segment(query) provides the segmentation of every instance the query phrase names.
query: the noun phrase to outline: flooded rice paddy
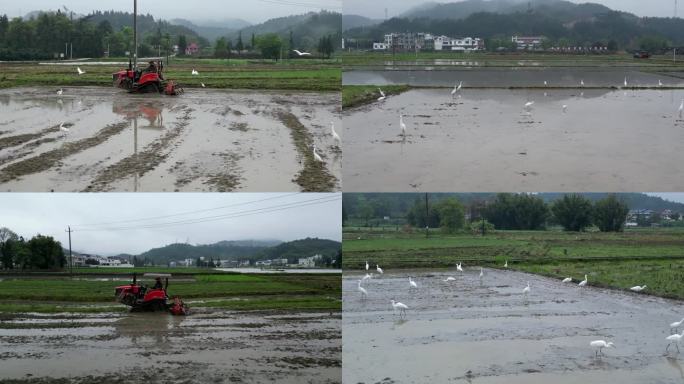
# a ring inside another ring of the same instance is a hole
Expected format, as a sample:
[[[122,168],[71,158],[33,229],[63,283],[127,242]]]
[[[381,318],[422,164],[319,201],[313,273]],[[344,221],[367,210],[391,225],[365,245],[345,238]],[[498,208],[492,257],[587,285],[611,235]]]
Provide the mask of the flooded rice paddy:
[[[60,97],[53,88],[17,88],[0,91],[0,191],[255,191],[335,191],[340,189],[341,149],[331,136],[330,123],[334,122],[339,128],[339,95],[334,93],[273,92],[205,90],[188,90],[183,96],[131,95],[115,89],[88,87],[66,87]],[[325,162],[320,163],[313,160],[313,144]]]
[[[177,317],[160,313],[142,313],[79,315],[66,313],[50,315],[27,314],[5,315],[0,322],[0,379],[10,380],[14,383],[116,383],[135,382],[158,383],[341,383],[341,319],[339,313],[261,312],[203,311],[199,308],[189,316]]]
[[[651,383],[681,383],[684,379],[684,355],[677,354],[673,346],[667,354],[665,337],[670,334],[669,323],[681,319],[684,309],[683,303],[639,294],[587,287],[581,289],[574,283],[564,284],[557,280],[512,271],[484,269],[485,277],[480,281],[478,268],[465,268],[465,272],[413,270],[390,271],[365,283],[369,298],[362,300],[356,288],[360,274],[345,274],[343,281],[343,365],[343,381],[347,383],[413,383],[417,382],[450,383],[579,383],[618,382],[626,384]],[[605,350],[604,357],[596,357],[588,342],[599,339],[613,341],[617,348]],[[398,300],[410,307],[404,319],[393,313],[390,299]],[[527,299],[523,298],[522,291],[529,280],[531,291]],[[408,275],[418,283],[418,289],[409,290]],[[448,275],[457,279],[449,283],[444,282]]]
[[[684,142],[684,120],[677,110],[684,97],[684,90],[532,89],[464,89],[452,98],[449,88],[437,89],[417,89],[344,112],[344,168],[345,192],[374,191],[382,192],[401,191],[453,192],[478,190],[499,191],[589,191],[684,190],[684,153],[674,143]],[[401,113],[407,128],[404,138],[400,126]],[[524,109],[526,102],[535,102],[529,110]]]

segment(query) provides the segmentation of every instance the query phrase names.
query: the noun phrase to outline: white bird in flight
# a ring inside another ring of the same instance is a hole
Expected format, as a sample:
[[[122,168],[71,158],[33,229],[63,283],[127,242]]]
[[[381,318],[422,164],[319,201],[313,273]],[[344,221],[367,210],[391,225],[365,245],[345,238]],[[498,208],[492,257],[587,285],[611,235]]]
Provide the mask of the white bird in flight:
[[[376,269],[378,273],[382,274],[384,273],[382,268],[378,267],[380,266],[376,264]]]
[[[636,292],[640,292],[647,288],[647,285],[639,286],[638,285],[630,288],[630,290]]]
[[[323,160],[319,154],[318,155],[316,147],[314,144],[313,149],[313,155],[316,161],[323,162]]]
[[[454,277],[450,276],[448,277],[444,280],[443,281],[445,282],[449,282],[457,280]]]
[[[292,50],[299,56],[311,56],[311,53],[306,52],[302,52],[298,50],[294,49],[296,50]]]
[[[666,348],[666,352],[668,351],[669,347],[673,344],[676,346],[678,354],[679,352],[678,344],[682,341],[681,340],[684,335],[684,331],[683,330],[681,334],[674,334],[667,337],[666,336],[666,340],[669,342]]]
[[[396,302],[395,300],[391,300],[391,302],[393,309],[395,312],[395,314],[398,309],[399,311],[400,317],[401,317],[403,313],[405,316],[406,311],[409,307],[406,305],[400,302]]]
[[[572,278],[568,277],[564,279],[563,278],[562,283],[567,283],[572,282]]]
[[[199,75],[199,72],[194,68],[193,67],[191,74],[197,76],[195,75]]]
[[[586,273],[585,276],[584,280],[583,280],[577,285],[580,287],[582,287],[586,285],[588,281]]]
[[[78,75],[82,75],[86,73],[86,71],[81,70],[80,67],[77,67],[77,69]]]
[[[533,104],[534,106],[534,101],[529,101],[525,103],[524,108],[525,110],[529,112],[532,108]]]
[[[604,340],[596,340],[590,342],[590,346],[596,350],[595,352],[595,356],[598,357],[599,355],[603,355],[603,351],[602,353],[603,348],[614,348],[614,344],[611,342],[607,342]]]
[[[684,325],[684,318],[681,318],[683,319],[677,322],[674,322],[670,324],[670,330],[675,329],[673,330],[678,331],[678,329],[683,323]]]
[[[376,100],[381,101],[382,101],[386,99],[386,95],[385,94],[382,90],[383,89],[378,88],[379,92],[381,96]]]
[[[362,297],[362,299],[366,298],[368,294],[367,290],[361,286],[361,280],[359,280],[358,283],[357,287],[357,291],[361,293]]]
[[[457,265],[457,269],[459,272],[463,272],[462,266],[460,262]]]
[[[339,136],[335,130],[334,122],[331,122],[331,132],[333,139],[339,143],[341,142],[340,136]]]
[[[400,126],[402,131],[402,135],[405,136],[406,136],[406,124],[404,122],[403,118],[403,114],[400,114]]]
[[[410,288],[416,288],[417,290],[418,286],[417,283],[414,281],[413,281],[411,277],[408,277],[409,282],[410,286]]]

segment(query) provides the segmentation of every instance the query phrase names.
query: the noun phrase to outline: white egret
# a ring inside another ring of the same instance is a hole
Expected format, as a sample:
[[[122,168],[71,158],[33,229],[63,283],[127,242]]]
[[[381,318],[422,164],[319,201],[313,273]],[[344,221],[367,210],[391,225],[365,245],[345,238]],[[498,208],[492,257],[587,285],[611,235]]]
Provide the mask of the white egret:
[[[403,114],[400,114],[400,126],[402,131],[402,135],[405,136],[406,136],[406,124],[404,122],[403,118]]]
[[[504,268],[508,268],[508,263],[506,259],[505,261]]]
[[[192,68],[191,74],[197,76],[195,75],[199,75],[199,72],[194,68]]]
[[[57,95],[60,96],[64,95],[63,94],[63,89],[61,88],[57,91]]]
[[[373,277],[370,274],[366,273],[364,277],[362,279],[363,281],[371,279]]]
[[[527,298],[528,294],[529,294],[531,289],[529,281],[528,280],[527,285],[523,290],[522,292],[524,297]]]
[[[591,341],[590,344],[591,347],[596,349],[595,354],[596,358],[600,355],[598,354],[603,355],[602,349],[605,348],[613,348],[615,347],[613,343],[611,342],[607,342],[604,340],[594,340],[596,341]]]
[[[383,274],[384,274],[383,269],[376,264],[376,269],[378,273]]]
[[[572,278],[568,277],[564,279],[563,278],[562,283],[567,283],[572,282]]]
[[[331,133],[333,137],[333,139],[339,143],[341,142],[340,136],[339,136],[335,130],[334,122],[331,122]]]
[[[636,292],[640,292],[647,288],[647,285],[639,286],[638,285],[630,288],[630,290]]]
[[[406,311],[409,307],[406,305],[400,302],[396,302],[395,300],[391,300],[391,302],[393,309],[395,312],[395,314],[397,310],[399,310],[400,318],[402,314],[406,315]]]
[[[369,265],[367,260],[365,264],[365,268],[368,272],[369,268]]]
[[[658,86],[661,87],[663,86],[663,84],[661,80],[659,78],[658,82]]]
[[[666,336],[666,340],[669,342],[666,348],[666,352],[667,352],[669,348],[673,343],[676,347],[679,354],[679,350],[678,345],[684,335],[684,331],[683,330],[681,334],[674,334],[667,337]]]
[[[534,105],[534,101],[529,101],[525,103],[524,108],[526,111],[530,111],[533,105]]]
[[[683,98],[681,103],[678,109],[679,117],[681,119],[684,112],[684,98]]]
[[[454,95],[462,89],[462,81],[457,85],[455,85],[453,90],[451,92],[452,97]]]
[[[379,92],[381,96],[376,100],[381,101],[382,101],[386,99],[386,95],[385,94],[382,90],[383,89],[378,88]]]
[[[59,127],[59,130],[65,134],[65,136],[68,132],[69,134],[69,129],[63,125],[65,124],[63,123],[61,123]]]
[[[80,67],[77,67],[77,69],[78,75],[82,75],[86,73],[86,71],[81,70]]]
[[[584,280],[583,280],[577,285],[580,287],[582,287],[586,285],[588,281],[587,275],[585,273],[585,277]]]
[[[201,83],[201,87],[204,88],[206,87],[204,83]]]
[[[675,331],[678,331],[678,329],[683,323],[684,325],[684,318],[681,318],[683,319],[677,322],[674,322],[670,324],[670,330],[675,329]]]
[[[317,152],[316,146],[314,144],[313,149],[313,155],[316,161],[321,162],[323,162],[323,160],[322,158]]]
[[[580,82],[581,87],[584,87],[585,85],[584,80],[583,82],[583,78]]]
[[[545,79],[544,83],[545,88],[548,84],[546,80]]]
[[[362,299],[364,299],[367,297],[368,293],[366,289],[361,286],[361,280],[358,280],[357,290],[361,293]]]
[[[566,105],[562,105],[562,109],[563,113],[567,113],[567,110],[568,106]]]
[[[410,286],[410,288],[416,288],[417,290],[418,286],[417,283],[415,281],[414,282],[410,276],[408,278]]]
[[[457,269],[459,272],[463,272],[462,266],[460,262],[457,265]]]
[[[624,87],[627,87],[628,85],[627,77],[625,77],[624,80]]]
[[[445,282],[449,282],[457,280],[454,277],[450,276],[448,277],[444,280],[443,281]]]
[[[296,50],[293,50],[297,55],[301,57],[304,56],[311,56],[311,53],[305,52],[300,51],[295,49]]]

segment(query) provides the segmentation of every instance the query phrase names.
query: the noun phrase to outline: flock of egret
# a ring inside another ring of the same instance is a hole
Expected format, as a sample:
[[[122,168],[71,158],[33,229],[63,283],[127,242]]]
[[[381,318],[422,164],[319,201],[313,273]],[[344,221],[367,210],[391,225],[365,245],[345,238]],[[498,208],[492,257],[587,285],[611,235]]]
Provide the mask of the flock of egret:
[[[678,345],[684,336],[684,329],[681,333],[677,333],[680,326],[684,325],[684,317],[681,320],[670,324],[670,332],[676,332],[666,337],[667,344],[666,353],[673,344],[679,354],[679,349]],[[366,274],[358,281],[357,290],[361,295],[361,299],[364,300],[368,298],[368,290],[362,286],[363,282],[374,278],[374,274],[367,271],[371,268],[367,260],[365,264]],[[603,356],[603,348],[615,348],[614,343],[606,340],[595,340],[590,342],[590,347],[594,348],[596,357]],[[390,302],[392,306],[394,314],[398,314],[400,318],[404,318],[407,314],[409,307],[405,304],[391,298]],[[522,290],[523,300],[527,300],[528,296],[531,292],[532,288],[528,280],[526,285]],[[418,284],[410,275],[408,279],[410,291],[419,288]],[[584,274],[584,279],[577,283],[578,287],[585,287],[588,283],[588,275]],[[640,286],[638,285],[630,288],[631,291],[640,292],[646,289],[646,285]],[[450,283],[457,280],[454,276],[449,276],[441,281],[445,283]],[[482,284],[484,276],[484,269],[480,267],[479,279]],[[456,266],[457,271],[463,273],[463,264],[459,262]],[[376,270],[380,276],[384,273],[383,269],[376,264]],[[569,277],[562,279],[562,283],[572,283],[573,279]],[[504,268],[508,268],[508,263],[505,259]]]

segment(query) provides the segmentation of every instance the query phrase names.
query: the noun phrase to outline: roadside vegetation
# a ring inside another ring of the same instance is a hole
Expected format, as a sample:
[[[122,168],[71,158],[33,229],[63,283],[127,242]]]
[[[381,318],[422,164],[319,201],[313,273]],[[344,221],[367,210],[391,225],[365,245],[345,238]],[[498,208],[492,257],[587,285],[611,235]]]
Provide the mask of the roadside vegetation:
[[[397,95],[407,91],[411,88],[407,85],[396,85],[374,86],[359,86],[354,85],[350,86],[342,86],[342,105],[343,109],[347,109],[374,102],[381,96],[380,89],[384,92],[386,96]]]

